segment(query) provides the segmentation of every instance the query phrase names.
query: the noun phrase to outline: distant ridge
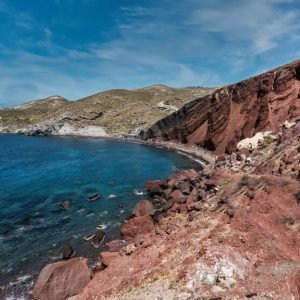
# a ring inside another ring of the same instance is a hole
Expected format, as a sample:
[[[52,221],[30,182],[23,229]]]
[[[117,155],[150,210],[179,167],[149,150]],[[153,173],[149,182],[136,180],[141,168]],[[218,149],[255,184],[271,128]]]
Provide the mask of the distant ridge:
[[[154,85],[134,90],[118,89],[114,89],[101,92],[83,98],[76,101],[69,101],[63,97],[56,95],[45,98],[32,101],[14,107],[10,109],[0,111],[0,131],[5,132],[21,132],[31,134],[34,126],[34,132],[40,132],[41,135],[46,130],[48,135],[55,128],[60,128],[64,123],[73,128],[81,128],[85,126],[98,126],[109,135],[114,136],[119,136],[138,129],[145,129],[149,127],[154,123],[164,117],[196,98],[210,93],[214,89],[204,88],[174,88],[159,84]]]
[[[30,108],[34,106],[42,105],[46,105],[54,107],[58,106],[67,102],[68,102],[68,100],[58,95],[54,95],[43,99],[41,99],[30,101],[20,105],[13,107],[13,109],[26,109]]]

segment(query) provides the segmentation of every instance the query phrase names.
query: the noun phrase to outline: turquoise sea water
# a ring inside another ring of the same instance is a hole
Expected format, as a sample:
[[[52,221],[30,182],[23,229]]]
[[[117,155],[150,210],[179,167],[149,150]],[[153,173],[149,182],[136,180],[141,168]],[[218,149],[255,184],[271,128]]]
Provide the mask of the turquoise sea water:
[[[186,168],[199,167],[195,162],[175,153],[142,145],[108,140],[53,137],[32,137],[12,135],[0,135],[0,299],[4,295],[15,293],[19,295],[26,290],[41,267],[48,263],[59,259],[61,247],[65,245],[72,245],[78,256],[82,255],[88,257],[92,260],[98,258],[99,250],[83,240],[83,236],[95,232],[97,226],[101,224],[106,226],[106,241],[118,236],[121,223],[130,214],[133,207],[137,201],[148,196],[137,196],[132,192],[136,189],[144,189],[144,182],[151,179],[164,179],[173,172]],[[59,203],[67,199],[71,200],[71,206],[69,210],[62,210],[58,208]],[[98,202],[88,202],[88,196],[94,193],[99,193],[103,196]],[[115,198],[108,197],[115,194]]]

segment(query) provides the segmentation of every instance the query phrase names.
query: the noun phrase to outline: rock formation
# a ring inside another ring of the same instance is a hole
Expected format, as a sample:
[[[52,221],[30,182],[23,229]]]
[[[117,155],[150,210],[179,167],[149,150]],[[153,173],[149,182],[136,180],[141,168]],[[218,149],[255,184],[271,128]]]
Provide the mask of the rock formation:
[[[34,299],[45,300],[53,299],[58,300],[62,300],[77,294],[91,281],[92,274],[89,268],[85,259],[79,257],[68,260],[55,263],[45,266],[39,275],[38,279],[34,286],[33,293]]]
[[[300,110],[299,101],[300,79],[300,61],[215,91],[212,95],[197,99],[171,115],[158,122],[146,132],[143,138],[150,138],[179,141],[190,144],[196,143],[221,154],[200,172],[192,169],[182,171],[165,180],[153,180],[146,183],[149,198],[137,204],[132,215],[121,228],[122,239],[107,242],[108,250],[99,254],[103,269],[95,273],[92,280],[87,279],[84,266],[84,282],[75,286],[80,290],[74,290],[74,282],[66,280],[72,272],[76,281],[80,273],[75,267],[64,269],[74,259],[46,266],[40,274],[33,292],[34,299],[57,299],[74,295],[73,300],[100,299],[122,300],[129,299],[268,299],[291,299],[300,300],[300,213],[299,209],[300,201]],[[260,132],[253,139],[245,140]],[[249,147],[249,141],[256,147]]]
[[[300,299],[300,237],[299,233],[300,225],[300,175],[300,120],[289,128],[281,127],[272,141],[267,135],[258,148],[245,155],[242,150],[219,158],[216,163],[207,167],[202,171],[186,170],[174,175],[165,181],[150,181],[147,185],[153,201],[159,199],[162,205],[156,212],[154,226],[149,216],[137,217],[129,220],[122,229],[126,242],[119,240],[110,243],[120,246],[101,253],[100,257],[106,269],[96,273],[93,279],[80,294],[76,296],[75,300],[98,299],[108,299],[112,300],[193,299]],[[181,195],[179,204],[177,193]],[[168,207],[163,204],[170,201]]]
[[[300,115],[300,61],[296,61],[290,64],[232,85],[227,86],[216,90],[211,94],[197,99],[185,105],[179,110],[157,122],[142,135],[143,139],[153,138],[179,141],[184,143],[201,145],[210,150],[220,153],[226,152],[231,153],[235,148],[238,141],[248,137],[252,137],[255,133],[267,130],[276,130],[278,125],[283,122],[294,118]]]

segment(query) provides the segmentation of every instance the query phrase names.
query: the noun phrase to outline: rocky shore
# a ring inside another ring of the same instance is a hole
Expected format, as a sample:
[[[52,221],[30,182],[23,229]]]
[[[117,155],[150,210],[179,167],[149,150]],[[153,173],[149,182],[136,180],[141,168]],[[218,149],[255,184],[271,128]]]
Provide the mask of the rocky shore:
[[[155,110],[162,99],[153,98],[156,123],[148,128],[147,115],[141,109],[131,116],[132,108],[127,99],[120,113],[110,109],[104,112],[94,110],[95,102],[80,102],[80,115],[76,107],[71,117],[46,120],[14,131],[14,133],[33,135],[68,135],[114,139],[122,133],[129,132],[129,136],[118,140],[165,148],[192,157],[206,167],[201,171],[185,170],[163,181],[153,180],[146,183],[148,194],[134,209],[121,228],[120,239],[109,241],[103,239],[105,233],[100,232],[96,243],[106,243],[106,251],[99,251],[99,268],[91,268],[85,258],[73,256],[75,251],[66,251],[65,260],[46,266],[41,272],[34,286],[32,294],[34,299],[129,299],[280,299],[300,299],[300,182],[300,101],[300,60],[232,85],[221,88],[181,105],[172,113],[165,113],[163,118],[159,118]],[[136,135],[130,133],[137,128],[144,128]],[[117,125],[117,129],[104,119]],[[136,123],[137,115],[141,122]]]
[[[300,299],[300,208],[300,121],[296,119],[281,126],[271,135],[265,135],[253,146],[248,144],[232,153],[219,156],[201,171],[185,170],[163,181],[155,180],[147,182],[148,197],[138,203],[121,229],[121,239],[106,242],[107,250],[99,253],[100,268],[92,271],[85,259],[77,257],[46,266],[41,272],[33,288],[34,299],[208,299]]]

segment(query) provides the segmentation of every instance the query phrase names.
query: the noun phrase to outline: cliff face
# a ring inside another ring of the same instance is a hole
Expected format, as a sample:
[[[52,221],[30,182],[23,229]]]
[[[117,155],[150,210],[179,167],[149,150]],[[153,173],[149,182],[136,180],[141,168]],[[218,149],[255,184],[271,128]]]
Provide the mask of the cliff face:
[[[300,116],[300,59],[290,64],[257,76],[217,90],[212,94],[197,99],[185,105],[179,110],[157,122],[143,134],[143,139],[152,138],[180,141],[184,143],[193,144],[198,144],[218,153],[226,152],[230,152],[235,148],[238,141],[245,138],[253,136],[257,132],[269,129],[276,130],[279,124],[283,122],[294,118]]]

